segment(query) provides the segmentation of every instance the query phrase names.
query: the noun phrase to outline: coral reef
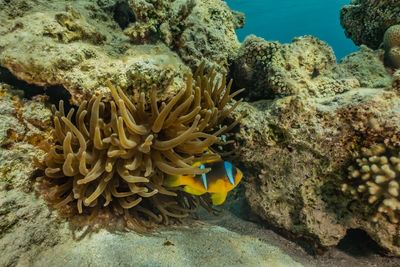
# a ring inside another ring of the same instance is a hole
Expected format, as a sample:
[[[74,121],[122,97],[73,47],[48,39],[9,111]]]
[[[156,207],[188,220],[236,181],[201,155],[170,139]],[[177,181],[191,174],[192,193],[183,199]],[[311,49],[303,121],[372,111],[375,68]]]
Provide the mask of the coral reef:
[[[384,35],[383,42],[384,48],[385,50],[389,50],[391,48],[396,46],[400,46],[400,25],[393,25],[387,29]]]
[[[242,12],[234,10],[232,10],[233,20],[234,28],[236,29],[240,29],[244,27],[245,23],[245,14]]]
[[[195,26],[188,27],[180,36],[185,42],[184,49],[180,49],[178,54],[162,43],[139,45],[132,44],[114,17],[118,17],[115,1],[100,1],[98,5],[91,0],[67,2],[50,2],[42,0],[33,3],[20,0],[11,2],[4,1],[0,2],[0,32],[2,36],[0,40],[0,64],[11,71],[16,77],[27,82],[46,87],[54,85],[62,86],[70,92],[75,103],[90,98],[94,91],[107,92],[106,80],[110,80],[131,94],[136,89],[142,89],[154,84],[166,100],[184,86],[183,75],[190,70],[181,60],[180,55],[185,62],[191,62],[192,69],[199,65],[201,59],[206,60],[208,66],[214,65],[224,69],[239,45],[234,31],[231,12],[223,1],[200,1],[185,21],[189,26],[195,21]],[[213,13],[213,20],[207,23],[204,16]],[[173,5],[180,7],[181,1],[174,1]],[[179,25],[181,17],[174,17]],[[194,52],[196,60],[189,59]]]
[[[252,211],[265,221],[297,237],[301,237],[314,242],[316,246],[328,247],[337,245],[346,235],[347,229],[360,229],[364,231],[391,255],[400,255],[400,249],[396,242],[398,225],[386,220],[371,221],[377,209],[371,211],[371,205],[366,201],[354,201],[354,197],[341,191],[342,184],[347,182],[347,169],[360,154],[361,147],[371,147],[376,144],[384,143],[400,149],[400,119],[398,111],[399,95],[392,90],[373,88],[357,88],[334,96],[314,98],[300,95],[290,96],[273,100],[261,100],[251,104],[243,103],[237,107],[237,114],[247,110],[248,115],[241,123],[240,133],[235,136],[241,144],[238,148],[242,162],[241,168],[247,174],[244,182],[245,194]]]
[[[84,98],[90,97],[94,90],[104,92],[108,90],[105,84],[105,80],[111,80],[123,88],[131,90],[138,88],[143,84],[155,84],[159,90],[166,91],[173,95],[183,84],[183,74],[188,70],[177,56],[166,47],[162,45],[146,46],[136,46],[131,44],[118,25],[113,19],[112,14],[105,11],[90,1],[49,3],[45,1],[39,2],[34,6],[26,7],[18,18],[11,15],[18,1],[8,4],[4,2],[0,12],[3,19],[0,24],[0,31],[3,36],[0,41],[0,63],[21,80],[41,86],[62,85],[71,93],[75,102],[79,102]]]
[[[109,209],[119,214],[123,214],[129,226],[143,232],[154,222],[168,224],[169,217],[180,218],[188,216],[198,204],[208,205],[203,196],[197,198],[176,189],[171,191],[163,186],[164,175],[194,175],[208,172],[210,170],[191,166],[192,163],[204,157],[220,157],[216,154],[203,155],[205,149],[218,142],[218,136],[235,126],[238,122],[219,128],[220,123],[233,111],[240,101],[228,108],[225,106],[240,90],[229,96],[231,81],[226,88],[225,76],[220,82],[215,82],[216,73],[211,72],[203,76],[204,62],[195,74],[194,79],[189,75],[185,89],[168,101],[161,103],[157,100],[156,91],[154,87],[148,102],[143,91],[137,99],[128,97],[120,88],[116,89],[109,83],[113,100],[105,101],[102,95],[92,97],[89,102],[83,100],[75,116],[75,126],[72,121],[73,109],[66,115],[61,101],[58,111],[54,112],[54,120],[56,145],[49,148],[44,161],[37,164],[44,170],[45,176],[38,178],[45,182],[41,191],[45,194],[45,198],[57,208],[68,206],[82,213],[84,209],[91,209],[94,217],[100,209]],[[147,220],[142,220],[139,214],[147,216]]]
[[[308,36],[296,38],[289,44],[283,44],[267,41],[251,34],[246,38],[239,51],[239,55],[233,66],[233,75],[235,82],[235,87],[248,89],[246,92],[250,100],[267,99],[272,99],[279,96],[286,96],[303,94],[313,97],[321,97],[335,95],[359,86],[376,87],[387,87],[391,81],[390,75],[383,66],[383,57],[381,52],[376,52],[366,47],[360,47],[360,51],[346,57],[338,64],[331,47],[314,37]]]
[[[358,51],[344,57],[340,61],[335,67],[334,70],[339,76],[350,77],[355,77],[358,81],[361,87],[374,88],[384,88],[390,85],[392,80],[391,73],[385,68],[384,63],[384,50],[380,49],[376,50],[373,50],[364,45],[361,45]]]
[[[15,266],[18,262],[22,265],[26,265],[45,247],[51,247],[60,241],[60,226],[57,222],[57,217],[51,214],[44,201],[34,196],[31,179],[37,168],[33,162],[33,157],[43,155],[39,147],[44,144],[49,137],[49,130],[51,126],[51,113],[41,101],[24,99],[22,91],[14,90],[10,85],[0,82],[0,201],[0,255],[0,266]],[[20,259],[21,255],[25,255],[24,260]]]
[[[400,222],[399,212],[400,208],[399,193],[399,180],[400,164],[399,149],[388,148],[385,144],[377,144],[368,149],[364,147],[363,152],[364,157],[356,159],[357,165],[348,167],[349,173],[348,177],[349,181],[342,185],[342,191],[351,193],[355,199],[368,202],[367,207],[369,203],[372,209],[376,209],[376,213],[372,219],[375,223],[380,219],[388,217],[391,223],[396,224]]]
[[[393,75],[392,84],[392,88],[398,91],[399,93],[400,89],[400,70],[397,70]]]
[[[396,25],[394,25],[388,28],[385,33],[384,35],[383,46],[386,52],[386,57],[389,65],[395,68],[400,68],[400,24]]]
[[[351,39],[357,45],[363,44],[373,49],[377,49],[382,42],[385,31],[392,25],[400,24],[400,2],[391,0],[382,0],[378,1],[368,0],[359,0],[357,1],[351,1],[350,5],[343,6],[340,12],[340,18],[341,24],[345,31],[346,36]]]
[[[24,92],[12,90],[10,86],[0,82],[0,143],[1,147],[0,160],[0,180],[10,189],[16,187],[28,192],[30,189],[29,177],[33,174],[34,164],[27,164],[27,162],[32,162],[33,156],[39,154],[39,147],[45,143],[49,136],[49,131],[51,127],[50,111],[46,108],[42,102],[32,100],[28,100],[21,98]]]
[[[162,42],[179,54],[183,61],[194,70],[203,60],[206,60],[206,68],[213,67],[224,72],[228,71],[229,64],[235,59],[239,45],[234,29],[239,27],[245,23],[241,16],[234,16],[232,12],[224,1],[212,0],[201,1],[197,0],[165,1],[167,0],[152,1],[148,0],[132,0],[130,4],[137,19],[132,25],[125,30],[125,34],[130,37],[133,42],[138,44]]]

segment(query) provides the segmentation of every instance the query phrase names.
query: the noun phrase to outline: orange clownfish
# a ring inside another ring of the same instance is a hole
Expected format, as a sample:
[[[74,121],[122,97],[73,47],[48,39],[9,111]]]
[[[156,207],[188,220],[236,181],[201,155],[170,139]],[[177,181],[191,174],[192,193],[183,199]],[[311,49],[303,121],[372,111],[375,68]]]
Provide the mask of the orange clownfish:
[[[205,193],[211,193],[211,197],[213,205],[221,205],[225,200],[228,192],[235,188],[241,180],[243,176],[242,172],[231,164],[232,163],[220,159],[220,160],[200,162],[193,163],[193,166],[200,166],[201,169],[210,168],[211,170],[207,173],[196,175],[168,175],[163,185],[170,187],[184,186],[183,190],[188,193],[195,195],[201,195]]]

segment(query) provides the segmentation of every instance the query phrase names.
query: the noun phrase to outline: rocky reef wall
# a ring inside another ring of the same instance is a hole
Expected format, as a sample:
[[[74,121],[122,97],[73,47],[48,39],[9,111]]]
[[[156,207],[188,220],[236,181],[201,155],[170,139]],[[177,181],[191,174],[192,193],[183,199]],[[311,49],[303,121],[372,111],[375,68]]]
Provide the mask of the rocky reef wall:
[[[71,251],[63,260],[82,253],[75,246],[99,246],[90,263],[104,252],[116,247],[132,248],[131,243],[137,241],[151,253],[165,248],[162,256],[166,263],[177,263],[170,257],[176,252],[188,263],[195,252],[203,256],[218,243],[226,257],[217,258],[227,264],[245,263],[257,265],[278,263],[284,266],[296,266],[296,262],[274,247],[266,246],[255,239],[201,222],[176,228],[173,235],[165,229],[160,238],[148,239],[135,234],[117,235],[103,230],[97,233],[95,223],[82,230],[61,217],[37,196],[33,178],[37,169],[32,158],[43,156],[42,145],[53,137],[49,102],[61,99],[72,106],[100,93],[109,96],[106,80],[118,86],[128,95],[135,96],[142,91],[148,100],[150,89],[156,88],[160,100],[169,99],[185,87],[185,77],[204,60],[206,69],[215,69],[234,78],[233,89],[247,88],[241,95],[245,99],[230,116],[231,121],[248,112],[233,134],[235,151],[234,161],[244,172],[242,200],[247,201],[253,213],[236,211],[249,219],[254,217],[287,233],[295,239],[303,239],[323,249],[339,244],[349,229],[363,229],[387,254],[400,256],[397,220],[390,220],[392,211],[397,217],[396,201],[385,201],[394,189],[379,193],[383,201],[371,202],[361,189],[357,194],[343,188],[358,176],[354,167],[365,157],[366,151],[380,144],[397,153],[400,149],[400,74],[396,67],[387,63],[389,51],[398,44],[379,48],[389,27],[400,23],[398,1],[353,1],[342,9],[341,18],[347,35],[360,45],[359,51],[344,57],[339,63],[328,44],[312,36],[295,37],[290,44],[281,44],[251,35],[240,45],[234,31],[243,26],[244,18],[240,12],[232,12],[223,0],[180,0],[172,1],[156,0],[48,1],[2,0],[0,4],[0,197],[0,239],[1,265],[23,265],[43,255],[35,264],[60,262],[49,256],[56,251]],[[207,244],[195,246],[198,251],[185,250],[199,234],[195,242]],[[152,264],[154,258],[138,258],[136,263]],[[131,263],[134,257],[124,257],[120,264]],[[244,252],[230,257],[231,250]],[[104,263],[116,256],[107,254]],[[218,236],[228,241],[219,244]],[[84,238],[89,231],[92,235],[89,240]],[[382,218],[373,220],[379,212]],[[386,169],[379,160],[381,170]],[[15,78],[27,83],[15,82]],[[173,242],[166,240],[172,235]]]

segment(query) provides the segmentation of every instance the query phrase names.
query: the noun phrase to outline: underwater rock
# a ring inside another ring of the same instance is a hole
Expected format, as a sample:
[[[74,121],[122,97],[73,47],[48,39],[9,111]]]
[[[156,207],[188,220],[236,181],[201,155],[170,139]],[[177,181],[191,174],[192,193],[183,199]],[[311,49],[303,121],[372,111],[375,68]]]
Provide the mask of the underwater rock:
[[[398,70],[393,74],[392,83],[392,88],[394,89],[398,92],[400,92],[400,70]]]
[[[346,181],[348,174],[347,168],[354,163],[361,153],[361,147],[370,147],[377,143],[389,143],[400,151],[400,116],[398,110],[399,97],[396,92],[385,89],[358,88],[331,97],[312,98],[300,96],[291,96],[273,100],[261,100],[251,104],[243,103],[235,111],[239,114],[246,110],[248,115],[242,121],[242,126],[237,136],[241,145],[237,147],[243,164],[241,168],[247,176],[243,183],[246,189],[246,197],[253,211],[268,223],[294,235],[315,242],[316,246],[328,247],[337,245],[344,237],[348,229],[360,229],[364,231],[391,255],[400,256],[400,247],[396,242],[398,225],[382,219],[376,223],[371,221],[376,211],[369,203],[356,202],[352,196],[341,192],[342,184]]]
[[[272,99],[278,96],[285,96],[301,94],[317,97],[323,97],[337,94],[360,86],[359,81],[352,75],[339,75],[336,70],[336,58],[331,47],[324,42],[312,36],[305,36],[296,38],[289,44],[281,44],[277,42],[271,42],[255,36],[251,35],[246,38],[239,51],[238,59],[234,62],[233,71],[233,75],[236,88],[247,88],[246,92],[250,100],[266,99]]]
[[[374,88],[384,88],[390,85],[392,80],[391,73],[388,72],[384,65],[384,50],[380,49],[376,50],[371,49],[364,45],[361,45],[358,51],[344,57],[340,61],[336,66],[334,71],[340,76],[351,77],[351,76],[355,77],[358,81],[361,87]]]
[[[340,11],[340,18],[341,24],[345,31],[346,36],[352,40],[357,45],[364,44],[373,49],[377,49],[382,42],[385,31],[391,26],[400,23],[400,2],[392,0],[381,0],[377,1],[373,0],[358,0],[356,1],[352,0],[349,5],[345,5]]]
[[[234,10],[230,10],[232,11],[234,27],[236,29],[240,29],[244,27],[245,23],[245,14],[242,12]]]
[[[50,212],[44,200],[36,198],[33,192],[31,177],[37,168],[33,162],[33,157],[44,154],[39,148],[49,136],[48,128],[50,127],[50,112],[42,102],[20,98],[21,92],[12,90],[9,85],[0,82],[0,206],[0,260],[0,266],[28,265],[31,260],[45,247],[51,247],[60,240],[60,225],[57,221],[59,217]]]
[[[0,5],[0,64],[11,71],[19,79],[41,86],[61,85],[71,93],[75,103],[91,96],[95,90],[101,93],[109,92],[104,82],[108,80],[130,93],[134,89],[143,89],[153,85],[165,94],[161,97],[168,98],[184,85],[183,75],[190,71],[178,55],[163,43],[138,45],[132,43],[115,20],[111,3],[102,7],[89,0],[68,2],[28,1],[17,0],[12,2],[3,1]],[[223,1],[203,1],[195,6],[185,21],[190,26],[180,36],[186,45],[179,52],[183,60],[194,66],[202,59],[207,60],[208,64],[226,67],[235,50],[239,45],[234,30],[231,12]],[[213,21],[206,23],[206,15],[212,15]],[[173,5],[178,5],[183,1],[175,1]],[[198,49],[207,49],[201,54]],[[192,53],[196,60],[191,60]]]
[[[9,188],[19,188],[27,191],[31,190],[31,186],[29,178],[36,168],[33,163],[33,157],[42,154],[40,148],[50,137],[51,121],[50,117],[51,113],[42,102],[20,98],[20,92],[11,90],[9,85],[0,82],[0,180]]]
[[[4,182],[0,180],[0,212],[1,216],[0,225],[0,253],[3,257],[0,257],[0,266],[25,266],[30,265],[33,260],[37,258],[37,255],[46,248],[50,248],[57,244],[64,239],[63,233],[70,234],[67,227],[67,222],[60,223],[58,215],[50,211],[42,199],[37,198],[33,193],[28,193],[24,192],[19,189],[5,190]],[[16,168],[20,173],[21,166]]]
[[[234,15],[225,2],[217,0],[182,0],[172,1],[162,0],[158,1],[142,0],[132,0],[130,4],[138,20],[125,30],[125,34],[130,37],[135,44],[154,44],[160,41],[164,43],[179,55],[184,62],[194,70],[204,60],[206,60],[206,70],[210,67],[216,67],[218,71],[226,72],[230,64],[236,56],[238,49],[240,45],[234,30],[242,25],[241,16]]]

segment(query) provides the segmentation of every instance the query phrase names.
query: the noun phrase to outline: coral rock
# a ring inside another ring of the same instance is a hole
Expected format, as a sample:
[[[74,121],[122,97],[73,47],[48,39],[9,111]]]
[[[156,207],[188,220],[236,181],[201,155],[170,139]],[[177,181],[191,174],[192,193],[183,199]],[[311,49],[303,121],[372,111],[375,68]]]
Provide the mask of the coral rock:
[[[239,105],[236,112],[240,113],[247,109],[249,115],[241,121],[242,127],[237,135],[242,145],[238,147],[246,177],[243,183],[246,189],[245,195],[252,210],[265,221],[296,236],[308,239],[323,247],[335,246],[344,238],[348,229],[362,229],[390,254],[400,256],[400,250],[395,241],[398,235],[398,224],[394,224],[388,220],[380,220],[376,223],[370,219],[375,215],[367,212],[370,208],[369,202],[355,202],[351,194],[343,194],[341,185],[347,182],[347,168],[353,161],[354,156],[359,154],[362,147],[371,147],[377,143],[389,143],[398,148],[400,147],[400,119],[398,109],[399,98],[396,92],[384,89],[358,88],[334,96],[314,98],[298,95],[270,100],[262,100],[250,104],[246,103]],[[366,169],[358,167],[352,176],[361,177]],[[384,206],[397,209],[398,202],[389,200]],[[390,194],[396,195],[397,186],[390,183]],[[389,177],[393,176],[392,169],[381,166]],[[378,158],[379,162],[386,162],[386,158]],[[367,190],[368,188],[361,187],[354,190]],[[376,167],[369,166],[371,171]],[[379,182],[386,179],[378,178]],[[392,159],[387,157],[388,163]]]
[[[247,88],[246,92],[250,100],[263,99],[271,99],[278,96],[287,96],[300,94],[304,94],[318,97],[336,94],[360,86],[356,78],[349,75],[346,77],[339,76],[334,69],[336,65],[336,58],[331,47],[313,36],[306,36],[293,39],[292,43],[288,44],[280,44],[277,42],[269,42],[250,34],[245,40],[240,49],[238,58],[234,63],[234,74],[235,86]]]
[[[134,43],[143,44],[143,43],[150,44],[160,41],[164,43],[173,50],[177,52],[184,62],[190,66],[193,70],[204,60],[206,60],[206,68],[214,67],[227,73],[230,62],[236,57],[237,51],[240,45],[238,41],[234,30],[239,26],[237,19],[224,1],[214,0],[198,1],[200,0],[185,0],[173,1],[161,0],[157,1],[141,0],[133,0],[130,4],[138,20],[125,30],[125,34],[130,37]]]
[[[355,44],[358,45],[364,44],[371,48],[376,49],[379,47],[382,42],[385,31],[391,26],[400,23],[400,18],[398,15],[400,12],[400,2],[392,0],[381,0],[377,1],[367,0],[359,0],[357,1],[351,1],[351,4],[343,7],[340,11],[340,19],[342,27],[345,29],[345,33],[348,38],[352,39]]]
[[[39,1],[34,5],[27,5],[17,11],[20,16],[14,16],[16,6],[23,5],[23,1],[16,0],[11,3],[3,2],[0,11],[0,32],[2,36],[0,43],[0,62],[2,66],[8,69],[19,79],[41,86],[61,85],[71,93],[74,101],[79,102],[84,98],[89,99],[94,91],[103,92],[109,92],[104,81],[109,80],[130,92],[153,83],[167,98],[176,93],[179,88],[184,85],[183,74],[189,72],[189,68],[185,66],[178,56],[163,44],[151,45],[135,45],[131,43],[117,23],[113,18],[113,14],[108,9],[94,4],[90,1],[68,2],[57,2]]]
[[[384,48],[387,50],[391,48],[396,46],[400,47],[400,25],[393,25],[387,29],[384,35],[383,44],[384,44]]]

